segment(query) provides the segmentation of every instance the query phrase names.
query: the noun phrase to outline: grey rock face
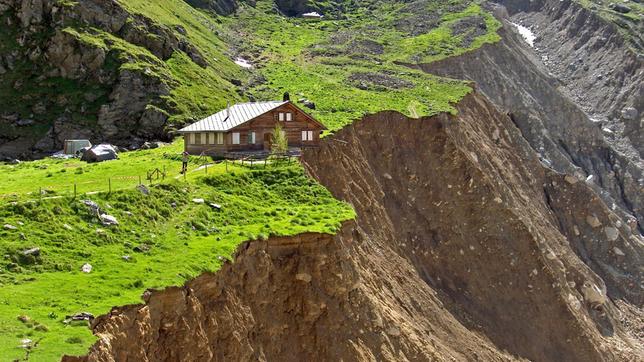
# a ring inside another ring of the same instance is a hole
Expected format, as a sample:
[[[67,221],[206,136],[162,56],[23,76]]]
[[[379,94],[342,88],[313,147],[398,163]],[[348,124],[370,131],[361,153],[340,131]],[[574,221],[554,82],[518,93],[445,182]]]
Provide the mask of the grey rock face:
[[[627,107],[623,109],[622,108],[621,115],[625,120],[630,120],[632,121],[637,120],[639,113],[634,107]]]
[[[610,125],[615,135],[604,135],[593,118],[613,118],[626,106],[635,103],[644,82],[641,62],[619,41],[591,50],[583,47],[571,50],[579,39],[572,37],[571,44],[563,44],[558,32],[569,31],[556,19],[573,17],[574,6],[563,7],[558,1],[547,2],[543,12],[536,10],[528,15],[523,13],[515,16],[523,16],[524,22],[539,21],[539,28],[552,43],[548,48],[549,63],[545,63],[508,24],[501,31],[503,39],[500,43],[487,46],[457,58],[418,66],[429,73],[476,81],[478,88],[502,108],[506,110],[532,147],[557,171],[568,174],[594,175],[593,180],[596,190],[608,205],[614,205],[624,219],[633,214],[639,220],[640,228],[644,223],[643,163],[638,148],[644,147],[626,134],[618,133],[627,126],[618,122]],[[594,78],[583,78],[583,72],[572,76],[562,66],[570,63],[571,52],[578,58],[586,54],[594,59],[587,62],[601,62],[609,58],[613,69],[611,78],[620,77],[625,82],[596,86]],[[583,10],[578,10],[592,31],[616,37],[609,29],[601,29],[600,24],[590,21]],[[642,138],[641,125],[631,125],[635,128],[631,134]],[[559,56],[561,67],[550,65]],[[561,77],[553,78],[553,72],[563,72]],[[597,89],[578,94],[575,90]],[[585,29],[576,28],[576,33],[583,34]],[[549,29],[550,24],[557,24],[557,28]],[[566,49],[557,54],[559,48]],[[543,47],[538,40],[537,47]]]

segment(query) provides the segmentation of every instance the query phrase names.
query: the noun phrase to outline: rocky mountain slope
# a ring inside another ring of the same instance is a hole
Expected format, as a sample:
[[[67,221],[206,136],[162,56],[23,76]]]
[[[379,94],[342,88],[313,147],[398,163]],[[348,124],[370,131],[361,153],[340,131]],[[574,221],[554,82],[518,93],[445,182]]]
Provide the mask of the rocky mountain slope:
[[[163,4],[134,0],[124,1],[2,0],[0,4],[0,20],[4,29],[0,38],[0,156],[28,158],[41,156],[61,149],[64,139],[87,138],[95,142],[108,141],[122,146],[139,145],[143,140],[166,139],[173,125],[203,114],[205,110],[238,97],[230,80],[239,77],[240,72],[229,57],[222,54],[227,50],[222,41],[212,34],[217,31],[215,22],[183,2],[175,0]],[[222,5],[221,11],[231,9]]]
[[[644,72],[642,59],[626,46],[612,27],[576,4],[557,2],[543,5],[543,11],[513,8],[514,18],[507,18],[500,43],[488,46],[462,56],[428,64],[411,65],[432,73],[477,81],[482,91],[501,107],[509,112],[524,136],[546,164],[561,172],[575,174],[588,180],[609,205],[622,210],[627,222],[634,225],[643,223],[644,165],[641,156],[643,126],[641,119]],[[531,48],[513,28],[512,19],[533,27],[537,33],[535,48]],[[498,10],[505,17],[503,8]]]
[[[644,294],[641,289],[642,236],[616,216],[583,181],[545,168],[509,118],[481,96],[474,93],[458,104],[459,116],[442,115],[431,118],[409,119],[395,112],[385,112],[366,117],[327,139],[321,149],[308,151],[303,160],[308,171],[338,197],[351,203],[359,214],[355,223],[346,223],[339,236],[304,235],[294,238],[249,242],[240,247],[236,259],[216,275],[206,274],[183,286],[145,294],[146,304],[117,308],[93,324],[99,339],[86,358],[67,357],[67,361],[118,361],[136,351],[136,360],[225,360],[231,358],[260,360],[321,358],[325,360],[559,360],[578,361],[633,360],[642,355],[641,315]],[[624,270],[621,280],[597,274],[584,262],[584,253],[594,253],[598,262]],[[594,245],[580,245],[580,241],[592,236],[602,238]],[[390,130],[384,138],[381,129]],[[623,250],[616,255],[608,250]]]
[[[284,360],[424,360],[643,361],[644,352],[644,204],[643,122],[644,69],[641,51],[641,3],[628,2],[629,11],[603,1],[515,0],[484,1],[298,1],[170,0],[165,3],[141,0],[95,1],[0,0],[2,19],[12,29],[0,44],[14,46],[3,58],[6,92],[27,108],[4,116],[2,150],[42,150],[57,146],[64,137],[92,137],[131,142],[165,135],[175,126],[231,98],[269,98],[290,90],[300,103],[315,101],[313,113],[333,130],[319,149],[306,150],[301,160],[308,172],[337,198],[353,205],[357,215],[336,236],[310,233],[288,238],[276,237],[242,243],[233,261],[216,273],[206,273],[180,287],[144,291],[142,304],[117,307],[91,324],[98,340],[84,357],[65,356],[65,361]],[[39,110],[62,110],[70,117],[97,114],[97,119],[35,120]],[[309,22],[295,17],[307,11],[323,12],[329,21]],[[45,76],[22,79],[19,64]],[[243,71],[231,61],[238,55],[254,67]],[[13,61],[30,59],[30,49],[42,49],[29,63]],[[51,144],[34,148],[24,139]],[[42,99],[48,104],[38,109],[32,101]]]

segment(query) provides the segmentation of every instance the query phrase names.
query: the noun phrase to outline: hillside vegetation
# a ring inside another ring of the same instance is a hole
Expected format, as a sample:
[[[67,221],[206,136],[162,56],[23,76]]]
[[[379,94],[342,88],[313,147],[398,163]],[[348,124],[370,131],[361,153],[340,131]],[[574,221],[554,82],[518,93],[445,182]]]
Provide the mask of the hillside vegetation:
[[[193,7],[185,1],[121,0],[111,5],[97,0],[79,2],[52,0],[40,10],[24,11],[15,0],[1,0],[0,20],[9,25],[0,37],[0,47],[6,55],[0,58],[0,154],[23,157],[39,156],[62,148],[62,141],[69,138],[88,138],[94,141],[109,141],[124,146],[136,145],[145,140],[166,138],[174,129],[219,110],[228,102],[252,99],[280,99],[285,90],[299,99],[308,98],[317,105],[315,115],[331,129],[337,129],[364,114],[384,109],[395,109],[414,116],[428,115],[443,111],[454,111],[452,105],[470,90],[465,84],[409,70],[399,63],[429,62],[476,48],[484,43],[497,41],[498,22],[474,1],[352,1],[312,2],[297,11],[279,1],[231,2],[238,8],[236,14],[225,16],[216,13],[222,6]],[[316,9],[326,14],[322,21],[308,21],[283,14],[298,14],[307,9]],[[234,62],[240,56],[250,61],[254,68],[243,68]]]
[[[333,234],[344,220],[354,218],[350,207],[332,198],[328,191],[307,177],[299,165],[245,167],[221,164],[210,168],[207,176],[203,170],[194,171],[186,181],[171,179],[149,187],[149,196],[133,187],[114,192],[36,201],[4,203],[0,206],[0,223],[5,226],[0,229],[0,252],[4,257],[0,270],[0,360],[7,361],[24,357],[28,350],[32,360],[56,360],[63,354],[82,354],[95,340],[85,322],[65,322],[67,316],[87,311],[95,315],[105,314],[113,306],[139,302],[143,290],[180,284],[204,271],[215,271],[226,261],[239,243],[245,240],[262,239],[278,235],[294,235],[309,231]],[[149,152],[136,152],[121,160],[104,163],[74,176],[76,180],[92,181],[102,179],[105,173],[129,173],[132,169],[130,163],[149,160]],[[95,202],[103,213],[114,216],[120,224],[111,226],[104,225],[93,208],[86,205],[88,199]],[[30,178],[34,185],[48,180],[43,172],[31,171]],[[93,267],[90,273],[84,273],[80,268],[87,263]],[[49,169],[57,169],[61,164],[53,162]]]
[[[271,1],[259,1],[256,7],[243,7],[236,18],[226,19],[241,37],[233,43],[237,50],[259,68],[254,75],[264,80],[257,84],[251,83],[249,93],[257,99],[276,98],[284,92],[290,92],[297,101],[305,99],[315,102],[317,107],[313,114],[331,129],[336,130],[365,114],[385,110],[396,110],[414,117],[456,110],[451,106],[471,90],[465,83],[432,76],[408,69],[402,63],[424,63],[459,54],[488,42],[497,41],[499,23],[476,4],[465,1],[439,2],[435,1],[420,1],[411,3],[387,2],[375,2],[372,8],[359,8],[347,13],[342,20],[313,21],[283,17],[270,11]]]

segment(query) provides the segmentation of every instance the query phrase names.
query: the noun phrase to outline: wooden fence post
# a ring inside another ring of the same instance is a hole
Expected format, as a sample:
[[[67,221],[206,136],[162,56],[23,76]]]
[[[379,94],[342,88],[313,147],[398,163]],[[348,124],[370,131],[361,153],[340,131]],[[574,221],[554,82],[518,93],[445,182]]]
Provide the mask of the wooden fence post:
[[[225,163],[225,167],[227,173],[228,171],[228,163],[226,158],[225,161],[224,160]]]
[[[112,191],[111,178],[108,178],[108,195],[111,194]]]

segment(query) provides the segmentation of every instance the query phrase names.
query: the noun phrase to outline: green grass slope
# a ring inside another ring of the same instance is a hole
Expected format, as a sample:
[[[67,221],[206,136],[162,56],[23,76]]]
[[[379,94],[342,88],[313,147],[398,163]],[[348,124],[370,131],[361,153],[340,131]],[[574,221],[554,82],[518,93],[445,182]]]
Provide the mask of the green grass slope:
[[[284,17],[272,11],[272,1],[260,0],[255,8],[244,6],[236,17],[223,20],[240,36],[233,42],[237,50],[259,68],[255,74],[266,81],[252,85],[249,92],[257,99],[278,98],[287,90],[295,100],[306,98],[316,103],[317,109],[311,113],[334,131],[366,114],[386,110],[395,110],[415,117],[445,112],[456,112],[452,105],[471,90],[465,83],[432,76],[406,67],[401,63],[425,63],[460,54],[483,44],[500,40],[496,32],[501,25],[476,3],[469,1],[417,1],[414,8],[402,2],[375,2],[372,9],[358,8],[339,19],[316,21]],[[413,29],[411,23],[425,24],[425,28]],[[427,14],[428,18],[418,17],[418,13]],[[464,20],[474,20],[470,27]]]
[[[231,254],[239,243],[245,240],[281,235],[293,235],[310,231],[334,234],[343,221],[355,217],[349,206],[335,200],[328,191],[307,177],[300,166],[295,163],[291,165],[259,165],[252,168],[222,164],[191,172],[186,181],[169,177],[166,181],[150,187],[150,195],[145,195],[131,186],[119,191],[53,199],[3,203],[0,207],[0,255],[4,256],[0,264],[0,361],[10,361],[24,357],[29,349],[31,361],[56,361],[64,354],[83,354],[95,339],[85,323],[65,323],[65,316],[81,312],[104,314],[113,306],[140,302],[139,296],[147,288],[160,288],[171,285],[178,285],[204,271],[215,271]],[[69,180],[100,181],[107,174],[125,174],[144,167],[138,163],[150,162],[150,151],[133,153],[122,159],[90,167],[81,174],[71,173]],[[105,226],[81,200],[93,200],[104,212],[117,218],[119,226]],[[38,166],[25,168],[33,185],[51,179],[39,168],[47,161],[37,161]],[[40,247],[40,255],[25,255],[23,251]],[[91,273],[82,273],[81,268],[86,262],[93,266]],[[180,161],[173,161],[168,167],[179,167]],[[206,199],[206,203],[194,203],[192,199]],[[221,205],[221,211],[211,207],[209,203]],[[17,229],[5,229],[4,224],[13,225]],[[60,167],[56,160],[50,168]]]

